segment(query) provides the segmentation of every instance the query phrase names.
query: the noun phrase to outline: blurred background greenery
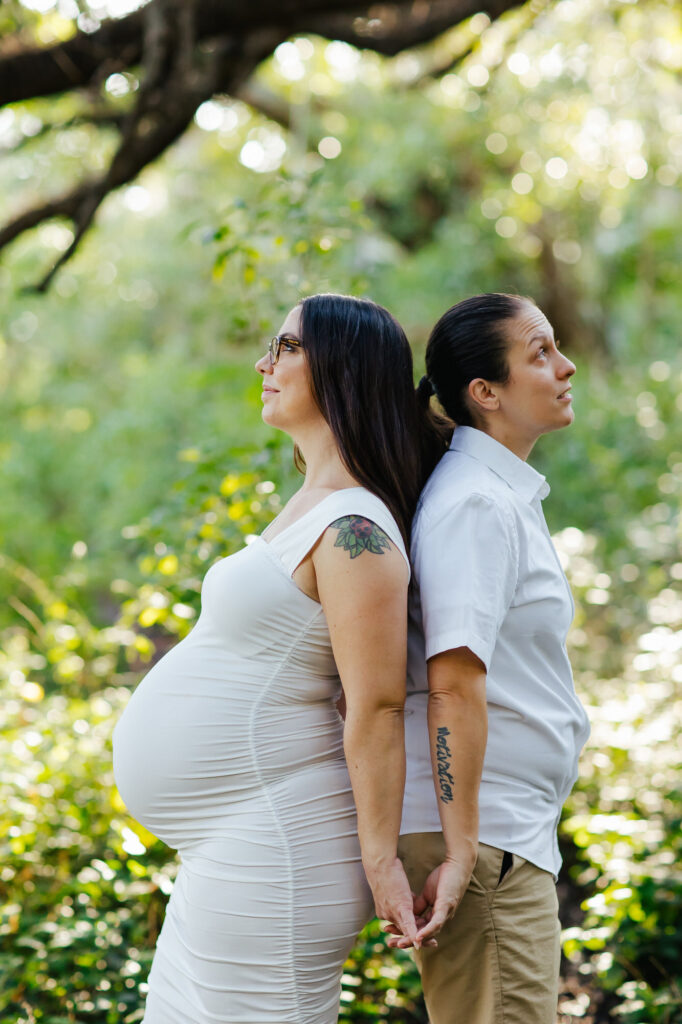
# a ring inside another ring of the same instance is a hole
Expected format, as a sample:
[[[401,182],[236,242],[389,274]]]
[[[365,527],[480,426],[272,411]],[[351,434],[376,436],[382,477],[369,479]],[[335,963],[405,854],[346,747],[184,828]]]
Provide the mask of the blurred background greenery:
[[[200,581],[209,565],[261,530],[297,485],[289,444],[262,425],[255,360],[299,295],[328,289],[369,295],[396,313],[414,345],[418,371],[430,325],[448,304],[477,291],[510,289],[536,297],[577,366],[574,427],[542,441],[531,459],[552,483],[545,510],[578,604],[570,645],[578,690],[589,709],[593,732],[562,824],[564,953],[559,1021],[665,1024],[682,1021],[682,790],[680,782],[682,605],[679,507],[682,482],[682,417],[680,175],[682,168],[682,16],[668,0],[562,0],[519,7],[494,21],[479,12],[433,42],[390,59],[315,37],[292,37],[261,65],[250,85],[255,105],[227,98],[205,102],[180,142],[104,204],[97,225],[45,295],[23,291],[72,240],[66,223],[48,222],[14,242],[0,270],[3,326],[0,335],[0,681],[1,691],[0,1024],[139,1022],[147,972],[176,866],[167,849],[127,816],[113,785],[110,762],[111,729],[146,666],[192,626],[198,612]],[[114,136],[77,120],[77,100],[62,96],[14,104],[0,111],[0,220],[106,162]],[[413,962],[387,954],[376,926],[369,927],[346,968],[341,1021],[426,1022]],[[7,5],[2,17],[44,43],[73,32],[75,3],[35,0]],[[123,107],[138,85],[133,74],[113,74],[101,87]],[[42,127],[55,119],[71,125],[49,134]]]

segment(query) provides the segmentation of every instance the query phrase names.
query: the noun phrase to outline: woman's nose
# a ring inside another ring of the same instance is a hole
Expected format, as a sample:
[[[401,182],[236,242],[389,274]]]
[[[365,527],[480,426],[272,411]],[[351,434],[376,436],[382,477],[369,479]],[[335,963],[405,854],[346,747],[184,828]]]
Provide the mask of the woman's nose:
[[[256,371],[262,374],[272,372],[272,367],[269,353],[266,353],[256,361],[255,366]]]
[[[576,371],[576,367],[574,363],[564,355],[562,353],[563,364],[560,370],[560,376],[572,376]]]

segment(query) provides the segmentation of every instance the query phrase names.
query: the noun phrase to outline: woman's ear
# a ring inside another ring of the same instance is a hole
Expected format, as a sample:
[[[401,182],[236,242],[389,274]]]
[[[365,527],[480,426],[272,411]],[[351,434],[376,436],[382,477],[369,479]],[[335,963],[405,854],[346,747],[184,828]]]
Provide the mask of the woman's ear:
[[[469,383],[468,388],[468,395],[472,412],[491,413],[499,408],[499,398],[494,389],[493,385],[481,378],[476,378]]]

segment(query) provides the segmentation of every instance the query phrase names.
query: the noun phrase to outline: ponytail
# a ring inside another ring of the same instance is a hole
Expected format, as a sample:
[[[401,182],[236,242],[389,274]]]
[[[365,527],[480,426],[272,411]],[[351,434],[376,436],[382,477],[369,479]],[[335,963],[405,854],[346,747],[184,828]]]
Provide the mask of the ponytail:
[[[463,300],[452,307],[441,317],[432,330],[426,350],[426,377],[421,380],[428,380],[447,415],[458,425],[474,425],[468,392],[468,383],[478,378],[501,384],[506,383],[510,375],[507,354],[508,344],[503,322],[515,318],[524,302],[530,301],[519,296],[500,293],[489,293]]]

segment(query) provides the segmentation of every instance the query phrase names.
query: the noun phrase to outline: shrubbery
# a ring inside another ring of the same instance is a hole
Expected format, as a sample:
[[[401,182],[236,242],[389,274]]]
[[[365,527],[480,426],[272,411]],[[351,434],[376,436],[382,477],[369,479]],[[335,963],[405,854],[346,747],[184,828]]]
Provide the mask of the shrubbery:
[[[86,1020],[98,1024],[129,1024],[141,1020],[146,978],[176,868],[173,853],[127,814],[113,783],[110,736],[144,664],[189,630],[199,611],[200,580],[211,562],[234,551],[269,522],[280,506],[280,489],[293,473],[280,445],[272,443],[263,454],[232,459],[232,471],[221,476],[218,456],[189,450],[180,454],[189,470],[159,514],[128,534],[141,550],[141,570],[150,581],[136,588],[119,581],[113,586],[122,601],[116,624],[99,630],[31,575],[5,561],[2,568],[13,576],[28,620],[45,623],[44,630],[7,629],[0,667],[3,693],[0,796],[7,813],[0,828],[2,917],[0,928],[0,1024],[54,1024]],[[380,1019],[421,1024],[419,984],[415,967],[406,955],[389,956],[376,923],[366,929],[344,975],[344,1020]]]
[[[244,440],[256,447],[268,432],[259,420],[254,357],[298,295],[324,289],[372,294],[404,322],[419,358],[429,325],[448,303],[482,290],[519,290],[543,301],[569,354],[578,356],[574,427],[542,442],[532,459],[553,484],[546,511],[577,598],[571,650],[579,692],[589,705],[594,730],[562,826],[567,956],[586,988],[561,1017],[643,1024],[682,1023],[680,699],[682,443],[673,426],[682,410],[679,345],[681,257],[675,191],[679,183],[678,14],[666,0],[576,2],[524,6],[489,26],[483,13],[424,50],[388,61],[319,40],[294,40],[305,75],[291,79],[278,56],[259,69],[259,80],[293,113],[279,172],[257,174],[238,163],[244,144],[284,138],[284,130],[239,102],[215,101],[225,120],[221,130],[195,129],[133,185],[147,212],[132,212],[127,188],[110,197],[96,228],[47,295],[29,297],[19,290],[64,235],[58,223],[18,242],[0,271],[5,328],[0,339],[0,551],[0,600],[0,897],[0,1024],[131,1024],[141,1018],[144,981],[175,869],[169,851],[128,817],[113,788],[109,750],[112,727],[147,665],[190,629],[198,613],[200,581],[209,564],[261,529],[295,485],[287,445],[235,453]],[[3,162],[0,183],[10,207],[30,203],[36,182],[65,185],[105,158],[111,140],[81,124],[70,97],[54,97],[8,109],[25,136]],[[342,1019],[424,1024],[418,981],[410,957],[388,955],[375,925],[365,931],[346,971]],[[329,133],[340,138],[342,157],[323,163],[316,142]],[[14,4],[21,17],[58,24],[56,9],[39,14]]]
[[[197,616],[201,578],[212,561],[237,549],[270,520],[295,482],[287,445],[272,443],[263,452],[231,456],[228,464],[218,451],[182,450],[183,477],[154,517],[127,532],[146,581],[140,587],[117,579],[112,587],[120,608],[113,625],[97,628],[62,595],[6,559],[1,565],[27,624],[6,629],[0,663],[3,692],[1,800],[6,810],[1,827],[3,917],[0,950],[0,1024],[59,1024],[70,1020],[130,1024],[141,1018],[145,979],[175,869],[171,852],[127,816],[113,785],[109,743],[113,727],[145,665],[188,631]],[[573,525],[554,535],[578,601],[571,650],[580,691],[591,706],[594,733],[563,823],[563,842],[572,844],[571,871],[585,898],[585,922],[567,932],[565,950],[597,992],[603,989],[602,1015],[610,1004],[627,1024],[667,1024],[682,1020],[679,965],[682,952],[681,796],[677,781],[682,713],[672,697],[679,674],[677,629],[682,621],[682,604],[673,584],[682,574],[677,552],[677,498],[674,494],[631,513],[624,529],[615,510],[588,529],[591,504],[573,506]],[[407,955],[389,955],[375,924],[365,930],[345,972],[342,1021],[378,1019],[422,1024],[424,1017],[415,968]],[[567,470],[558,440],[540,455],[559,497]],[[593,439],[588,426],[577,423],[572,437],[571,462],[587,461]],[[671,464],[666,441],[650,456],[653,475]]]

